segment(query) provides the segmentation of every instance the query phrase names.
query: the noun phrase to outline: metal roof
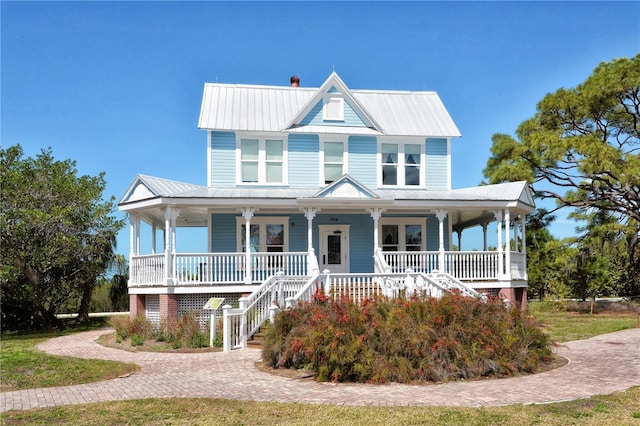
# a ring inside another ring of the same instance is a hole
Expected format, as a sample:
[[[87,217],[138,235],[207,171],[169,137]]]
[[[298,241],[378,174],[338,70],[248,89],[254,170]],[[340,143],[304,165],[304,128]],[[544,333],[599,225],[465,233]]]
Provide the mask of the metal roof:
[[[280,86],[266,86],[210,83],[205,84],[198,128],[211,130],[283,132],[296,131],[344,133],[377,134],[408,136],[443,137],[460,137],[460,133],[436,92],[429,91],[411,92],[407,91],[353,90],[346,88],[348,96],[353,98],[364,111],[377,125],[378,129],[360,128],[350,128],[327,126],[322,128],[298,126],[294,122],[301,112],[309,108],[310,103],[315,104],[315,98],[319,99],[332,81],[343,83],[334,72],[320,88],[311,88]]]
[[[208,187],[142,175],[138,175],[118,204],[124,204],[154,198],[195,199],[304,199],[321,198],[327,188],[318,191],[318,188],[291,188],[258,186],[254,187]],[[530,206],[534,206],[527,183],[523,181],[450,190],[451,191],[415,189],[389,189],[379,188],[373,191],[363,186],[346,174],[339,182],[347,181],[358,187],[359,191],[375,194],[372,198],[379,198],[388,200],[453,201],[511,201],[515,202],[519,201]],[[148,189],[146,197],[137,197],[133,195],[143,193],[137,189],[141,185]]]

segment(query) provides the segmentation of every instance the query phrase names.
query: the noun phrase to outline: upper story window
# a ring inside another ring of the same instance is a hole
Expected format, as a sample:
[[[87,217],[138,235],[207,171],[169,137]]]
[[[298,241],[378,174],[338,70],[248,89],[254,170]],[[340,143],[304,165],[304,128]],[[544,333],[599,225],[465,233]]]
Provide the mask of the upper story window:
[[[423,145],[418,143],[396,143],[384,142],[380,144],[380,181],[383,186],[424,186],[424,180],[422,171],[423,166]]]
[[[321,184],[329,184],[340,178],[343,174],[347,173],[346,150],[346,142],[332,139],[333,140],[326,140],[321,143],[322,148],[321,155]]]
[[[239,142],[239,172],[238,181],[242,183],[275,184],[282,184],[286,183],[286,144],[283,139],[263,138],[242,138]]]
[[[323,102],[323,120],[328,121],[344,121],[344,99],[342,95],[335,93],[324,95]]]

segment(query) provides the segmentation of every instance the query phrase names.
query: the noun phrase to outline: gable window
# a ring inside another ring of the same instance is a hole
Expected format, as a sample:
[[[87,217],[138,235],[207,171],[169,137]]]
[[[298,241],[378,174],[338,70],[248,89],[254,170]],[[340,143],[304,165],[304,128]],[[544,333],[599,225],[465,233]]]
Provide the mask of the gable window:
[[[422,251],[424,246],[424,224],[413,219],[389,218],[381,219],[381,246],[383,250],[388,252],[393,251]]]
[[[239,182],[246,183],[273,184],[281,184],[286,183],[285,165],[286,161],[286,146],[284,140],[280,139],[254,138],[242,138],[239,142]]]
[[[380,143],[380,168],[381,184],[387,186],[420,186],[424,185],[421,171],[422,167],[423,159],[422,145],[413,143],[385,143]]]
[[[338,94],[326,94],[323,99],[323,120],[328,121],[344,121],[344,100],[342,96]]]
[[[322,145],[322,157],[321,184],[329,184],[340,178],[343,174],[347,173],[346,162],[346,142],[332,140],[330,141],[324,141]]]
[[[288,249],[288,217],[253,217],[251,221],[250,230],[250,243],[252,252],[286,252]],[[239,252],[246,252],[245,242],[246,228],[244,219],[241,217],[237,218],[238,235],[237,246]]]

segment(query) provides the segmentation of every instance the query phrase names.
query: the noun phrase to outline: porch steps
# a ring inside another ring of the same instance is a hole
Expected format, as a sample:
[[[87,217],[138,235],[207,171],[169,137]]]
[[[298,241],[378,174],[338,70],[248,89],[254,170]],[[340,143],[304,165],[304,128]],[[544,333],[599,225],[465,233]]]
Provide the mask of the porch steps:
[[[264,329],[261,327],[247,342],[247,347],[249,348],[260,349],[264,346]]]

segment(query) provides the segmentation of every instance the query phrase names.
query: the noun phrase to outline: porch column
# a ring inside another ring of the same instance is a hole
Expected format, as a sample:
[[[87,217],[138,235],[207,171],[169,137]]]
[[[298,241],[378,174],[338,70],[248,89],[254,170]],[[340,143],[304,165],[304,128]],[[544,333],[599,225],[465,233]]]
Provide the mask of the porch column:
[[[520,221],[521,221],[522,245],[522,253],[524,265],[524,273],[525,279],[529,280],[528,279],[527,268],[527,261],[526,238],[526,220],[525,215],[522,215]],[[526,296],[525,299],[526,301]]]
[[[140,240],[141,242],[140,236],[141,224],[141,220],[139,215],[136,215],[135,222],[135,253],[136,255],[140,255],[140,245],[141,247]]]
[[[131,283],[133,276],[133,257],[137,255],[136,248],[139,248],[139,245],[136,245],[137,238],[136,240],[137,231],[139,228],[139,216],[131,212],[129,220],[130,242],[129,265],[129,283]]]
[[[250,208],[243,208],[240,210],[245,220],[245,284],[252,284],[251,263],[251,257],[250,234],[250,223],[256,209]]]
[[[483,251],[487,251],[488,247],[487,240],[487,235],[488,225],[489,224],[486,223],[482,224],[483,236]]]
[[[513,228],[514,248],[514,252],[518,252],[522,250],[519,249],[519,226],[518,222],[520,217],[516,216],[513,219]]]
[[[157,240],[156,242],[157,234],[157,228],[155,223],[153,223],[152,226],[152,254],[156,254],[156,246]]]
[[[307,219],[308,223],[308,228],[307,232],[308,236],[308,250],[309,252],[313,251],[312,237],[313,233],[312,232],[312,222],[316,215],[317,209],[311,208],[305,208],[304,210],[304,214]]]
[[[510,210],[505,208],[505,214],[504,218],[505,226],[505,236],[506,240],[505,245],[505,261],[506,267],[505,269],[506,279],[510,280],[511,276],[511,250],[510,219]]]
[[[170,251],[171,219],[172,210],[170,207],[165,209],[164,243],[164,254],[165,258],[164,263],[165,264],[164,271],[164,280],[168,285],[168,281],[172,274],[170,273],[171,265]]]
[[[436,216],[439,221],[439,264],[438,268],[441,273],[448,272],[445,267],[445,258],[444,235],[444,220],[446,219],[448,212],[445,210],[436,210]]]
[[[312,235],[313,237],[312,224],[313,220],[315,217],[318,209],[312,208],[306,208],[303,210],[306,218],[307,218],[308,224],[307,236],[308,240],[307,268],[308,274],[316,273],[319,269],[315,256],[313,246]]]
[[[174,265],[176,250],[176,219],[180,211],[172,207],[168,207],[165,211],[165,243],[164,247],[165,257],[165,280],[169,286],[173,284],[175,270]],[[173,282],[169,282],[170,279]]]
[[[464,232],[460,229],[455,232],[457,232],[458,240],[458,251],[461,251],[461,246],[462,246],[461,242],[462,232]]]
[[[497,223],[497,235],[498,241],[497,245],[498,257],[498,280],[503,276],[504,270],[503,250],[502,241],[502,220],[503,216],[502,211],[495,211],[494,213]]]
[[[374,252],[380,248],[379,241],[379,232],[378,225],[384,209],[378,208],[373,208],[369,210],[369,212],[374,222],[373,227],[374,250]]]

